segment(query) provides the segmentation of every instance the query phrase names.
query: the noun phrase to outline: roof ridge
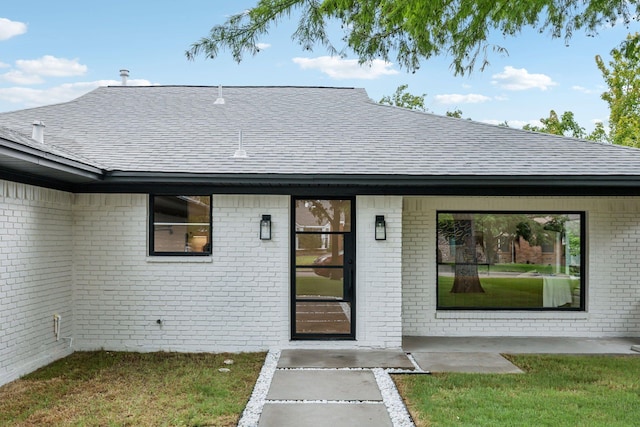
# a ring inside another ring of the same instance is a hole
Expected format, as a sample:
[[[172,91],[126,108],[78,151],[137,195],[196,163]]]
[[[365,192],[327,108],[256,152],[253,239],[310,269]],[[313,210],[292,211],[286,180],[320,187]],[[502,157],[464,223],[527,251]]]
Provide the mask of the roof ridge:
[[[363,89],[363,88],[344,86],[318,86],[312,85],[308,86],[304,85],[221,85],[224,88],[241,88],[254,89],[261,88],[276,89],[280,88],[285,89],[297,88],[304,89],[333,89],[350,90]],[[217,89],[220,85],[124,85],[108,85],[99,87],[100,88],[126,88],[130,89],[137,88],[207,88]]]

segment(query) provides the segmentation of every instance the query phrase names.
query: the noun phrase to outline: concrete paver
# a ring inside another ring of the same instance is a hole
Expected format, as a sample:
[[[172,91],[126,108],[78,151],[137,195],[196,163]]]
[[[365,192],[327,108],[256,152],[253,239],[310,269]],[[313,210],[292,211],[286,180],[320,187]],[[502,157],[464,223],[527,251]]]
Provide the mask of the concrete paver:
[[[354,404],[332,403],[310,403],[280,404],[266,403],[263,410],[258,426],[263,427],[350,427],[358,426],[377,427],[392,427],[393,425],[386,408],[383,404]]]
[[[298,367],[319,368],[388,368],[414,369],[414,366],[403,351],[385,350],[315,350],[293,349],[291,350],[283,350],[278,364],[278,368],[294,368]]]
[[[402,407],[402,401],[395,388],[384,386],[389,375],[380,376],[381,371],[374,368],[413,370],[415,366],[403,351],[379,350],[320,350],[290,349],[281,351],[277,365],[269,376],[270,387],[260,406],[258,426],[263,427],[339,427],[348,426],[389,427],[395,425],[409,426],[413,424],[407,411],[400,415],[388,408],[396,407],[397,401]],[[503,357],[499,353],[521,354],[525,353],[566,354],[637,354],[640,349],[640,338],[607,338],[603,339],[530,337],[516,338],[494,337],[404,337],[403,348],[425,372],[518,373],[522,371]],[[389,395],[392,388],[394,396]]]
[[[520,373],[524,372],[497,353],[475,352],[417,352],[412,355],[417,364],[424,370],[432,373],[437,372],[453,372],[476,373]]]
[[[638,354],[630,348],[635,345],[640,345],[640,337],[586,338],[557,337],[403,337],[403,349],[408,353],[423,352],[481,352],[515,354]]]
[[[357,401],[382,401],[382,397],[374,376],[370,370],[356,371],[330,370],[277,370],[274,375],[267,396],[267,400],[334,400]]]

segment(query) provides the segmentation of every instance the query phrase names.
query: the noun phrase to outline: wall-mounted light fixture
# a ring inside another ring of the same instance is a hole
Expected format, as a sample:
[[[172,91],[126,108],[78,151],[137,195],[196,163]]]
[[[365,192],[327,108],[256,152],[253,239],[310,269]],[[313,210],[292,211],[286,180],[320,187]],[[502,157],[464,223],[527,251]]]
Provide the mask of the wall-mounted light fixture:
[[[271,215],[262,215],[262,218],[260,222],[260,239],[263,240],[271,240]]]
[[[375,240],[386,240],[386,225],[384,215],[376,215],[375,220]]]

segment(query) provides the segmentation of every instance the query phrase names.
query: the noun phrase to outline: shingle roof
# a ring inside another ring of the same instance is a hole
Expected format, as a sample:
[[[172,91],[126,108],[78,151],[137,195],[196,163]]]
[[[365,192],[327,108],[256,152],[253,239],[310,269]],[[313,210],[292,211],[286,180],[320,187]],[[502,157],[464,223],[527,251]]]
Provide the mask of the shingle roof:
[[[382,105],[370,100],[363,89],[306,87],[223,87],[222,92],[225,104],[215,104],[219,87],[167,86],[133,87],[134,86],[101,87],[71,102],[0,114],[0,124],[6,131],[29,135],[34,119],[46,123],[45,139],[50,149],[91,163],[109,171],[148,172],[184,172],[210,174],[297,174],[435,176],[609,176],[640,175],[640,150],[531,132]],[[233,158],[238,146],[239,130],[248,158]]]

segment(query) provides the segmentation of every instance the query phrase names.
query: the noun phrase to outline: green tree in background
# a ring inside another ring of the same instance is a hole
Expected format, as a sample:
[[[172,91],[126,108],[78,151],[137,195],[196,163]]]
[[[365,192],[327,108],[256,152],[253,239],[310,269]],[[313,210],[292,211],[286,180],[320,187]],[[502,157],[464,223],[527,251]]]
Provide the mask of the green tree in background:
[[[602,93],[602,99],[608,103],[610,111],[609,124],[610,129],[609,136],[610,141],[614,144],[636,147],[640,147],[640,34],[635,33],[622,42],[619,48],[614,48],[611,52],[611,60],[608,68],[600,56],[596,56],[596,62],[608,87],[608,91]]]
[[[548,118],[541,118],[540,121],[543,126],[524,125],[523,129],[531,131],[546,133],[564,136],[570,136],[576,138],[584,138],[586,134],[586,130],[576,122],[573,112],[569,111],[565,112],[559,117],[555,111],[551,110]]]
[[[621,21],[628,24],[640,14],[640,2],[624,0],[525,0],[517,1],[413,0],[258,0],[254,7],[231,16],[222,24],[213,26],[208,35],[192,45],[185,55],[191,59],[201,54],[208,58],[216,58],[221,50],[228,49],[236,61],[240,62],[244,55],[258,53],[260,38],[281,21],[294,15],[299,16],[298,26],[292,37],[307,51],[318,45],[324,46],[331,54],[346,54],[351,50],[363,63],[375,59],[394,61],[412,73],[418,69],[421,61],[439,55],[452,57],[451,66],[455,74],[465,74],[478,67],[482,70],[488,63],[488,55],[492,52],[505,52],[504,48],[489,42],[491,35],[501,34],[505,37],[518,35],[524,29],[531,28],[555,38],[570,39],[576,30],[584,30],[589,34],[595,34],[604,24],[613,25]],[[330,35],[329,27],[340,23],[343,33],[337,40]]]
[[[548,118],[540,118],[542,126],[526,125],[522,129],[537,132],[546,133],[563,136],[586,139],[599,142],[607,142],[608,138],[604,126],[601,122],[596,123],[594,130],[587,135],[585,128],[579,125],[575,119],[573,111],[566,111],[560,116],[553,110],[551,110]]]
[[[463,113],[462,110],[458,109],[457,109],[453,111],[448,111],[444,114],[448,117],[461,118]]]
[[[425,105],[425,99],[428,94],[414,95],[408,92],[408,84],[403,84],[398,87],[393,95],[383,97],[379,102],[381,104],[391,105],[414,110],[424,111],[424,112],[428,111]]]

